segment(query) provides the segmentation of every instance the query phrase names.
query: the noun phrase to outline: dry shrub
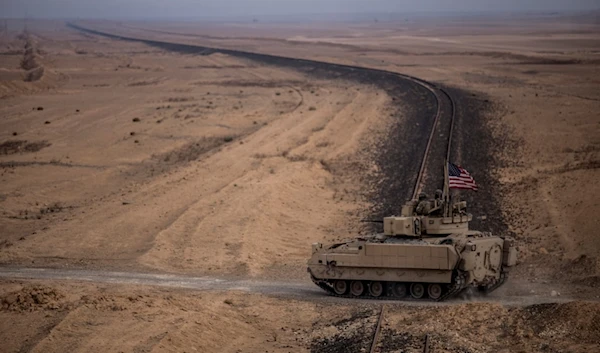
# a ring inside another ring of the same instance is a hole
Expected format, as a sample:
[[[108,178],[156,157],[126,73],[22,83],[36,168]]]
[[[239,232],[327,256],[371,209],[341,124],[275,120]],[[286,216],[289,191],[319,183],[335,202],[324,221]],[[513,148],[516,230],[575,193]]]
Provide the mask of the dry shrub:
[[[48,141],[45,140],[33,142],[29,142],[25,140],[10,140],[4,142],[0,144],[0,155],[9,155],[19,153],[36,152],[42,149],[51,145]]]
[[[35,55],[36,54],[32,54],[30,55],[24,55],[24,56],[21,61],[21,68],[25,70],[31,70],[36,68],[40,66],[39,61],[39,56]]]
[[[206,153],[222,145],[227,142],[228,138],[234,139],[236,136],[226,137],[206,137],[192,143],[187,144],[171,151],[154,157],[158,159],[165,164],[173,165],[174,164],[185,163],[196,160]]]
[[[160,81],[158,80],[152,80],[150,81],[139,81],[128,84],[129,87],[148,86],[151,85],[155,85],[160,83]]]
[[[43,66],[39,66],[26,72],[24,79],[25,82],[32,82],[40,80],[43,76],[45,70]]]
[[[34,47],[28,43],[25,47],[23,54],[25,56],[34,56],[38,55],[38,53]]]
[[[193,100],[193,98],[191,97],[172,97],[165,100],[168,102],[185,102]]]
[[[24,31],[18,35],[17,38],[21,40],[27,41],[29,38],[29,34],[25,31]]]
[[[41,310],[54,310],[61,309],[64,303],[65,295],[53,288],[41,285],[29,285],[22,288],[21,290],[9,293],[0,298],[0,307],[4,310],[22,312]]]

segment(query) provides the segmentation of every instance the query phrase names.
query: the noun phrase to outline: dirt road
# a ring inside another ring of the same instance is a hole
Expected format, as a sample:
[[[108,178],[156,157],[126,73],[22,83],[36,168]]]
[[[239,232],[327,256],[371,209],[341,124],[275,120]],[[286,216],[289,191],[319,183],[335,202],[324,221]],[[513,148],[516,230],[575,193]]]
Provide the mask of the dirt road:
[[[1,267],[0,272],[0,278],[7,279],[32,280],[51,281],[76,281],[98,284],[136,285],[186,289],[191,289],[195,291],[237,291],[268,295],[277,297],[320,302],[330,302],[338,300],[345,302],[388,302],[379,300],[342,299],[328,296],[309,281],[293,282],[293,281],[221,278],[213,277],[198,277],[172,274],[104,271],[69,269],[35,268],[21,268]],[[440,305],[456,305],[470,302],[493,303],[514,306],[525,306],[544,303],[562,303],[584,298],[600,302],[600,297],[594,297],[590,291],[581,291],[580,287],[568,289],[545,283],[532,284],[528,282],[510,281],[505,287],[487,296],[481,296],[468,292],[458,297],[440,303],[432,301],[413,301],[409,299],[395,302],[404,304],[421,306]],[[554,290],[559,288],[562,292]]]

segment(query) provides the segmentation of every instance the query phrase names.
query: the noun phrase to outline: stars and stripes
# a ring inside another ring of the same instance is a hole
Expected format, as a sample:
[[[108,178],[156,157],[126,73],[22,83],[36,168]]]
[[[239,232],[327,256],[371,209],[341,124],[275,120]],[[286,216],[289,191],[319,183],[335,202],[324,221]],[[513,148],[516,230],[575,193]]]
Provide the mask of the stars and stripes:
[[[478,189],[476,184],[474,180],[469,173],[469,172],[462,168],[451,163],[448,163],[448,171],[449,175],[448,180],[449,184],[449,188],[462,189],[469,189],[477,191]]]

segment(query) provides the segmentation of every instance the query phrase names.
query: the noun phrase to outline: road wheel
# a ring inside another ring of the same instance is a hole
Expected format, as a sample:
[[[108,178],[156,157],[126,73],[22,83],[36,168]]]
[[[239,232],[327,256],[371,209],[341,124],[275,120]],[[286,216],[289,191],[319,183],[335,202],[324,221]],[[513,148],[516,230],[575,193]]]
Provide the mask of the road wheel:
[[[370,295],[374,297],[378,297],[382,295],[383,291],[384,288],[382,283],[378,281],[374,281],[376,282],[372,282],[369,287],[369,291]]]
[[[424,296],[425,292],[425,288],[423,284],[419,283],[412,283],[410,287],[410,293],[412,297],[416,299],[420,299]]]
[[[407,286],[403,283],[395,283],[393,286],[393,292],[395,296],[399,298],[403,298],[406,297],[408,291],[407,290]]]
[[[364,290],[364,286],[363,282],[359,281],[354,281],[351,283],[350,290],[351,294],[355,296],[360,296],[363,294]]]
[[[346,281],[342,280],[338,280],[334,282],[333,288],[335,293],[339,295],[345,295],[348,289],[348,285]]]
[[[431,299],[438,299],[441,297],[442,293],[442,289],[441,285],[437,284],[429,284],[428,289],[428,294]]]

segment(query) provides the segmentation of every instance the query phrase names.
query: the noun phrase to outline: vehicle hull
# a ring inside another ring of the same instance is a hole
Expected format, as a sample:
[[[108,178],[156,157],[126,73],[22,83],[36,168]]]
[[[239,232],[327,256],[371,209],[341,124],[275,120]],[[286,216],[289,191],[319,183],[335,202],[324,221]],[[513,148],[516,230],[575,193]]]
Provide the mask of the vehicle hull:
[[[322,288],[333,294],[361,297],[395,297],[394,288],[404,287],[409,288],[408,293],[414,297],[442,300],[455,295],[469,287],[475,287],[486,294],[499,287],[506,279],[509,266],[514,265],[515,249],[512,240],[473,231],[463,234],[457,234],[439,238],[403,240],[380,235],[327,246],[319,243],[313,244],[313,253],[308,263],[308,270],[313,281]],[[358,294],[347,293],[342,289],[351,287],[353,283],[360,289],[361,283],[365,289]],[[374,282],[376,288],[382,286],[386,289],[381,293],[369,289]],[[419,297],[419,290],[423,288],[431,293]],[[413,294],[410,288],[417,288]]]

